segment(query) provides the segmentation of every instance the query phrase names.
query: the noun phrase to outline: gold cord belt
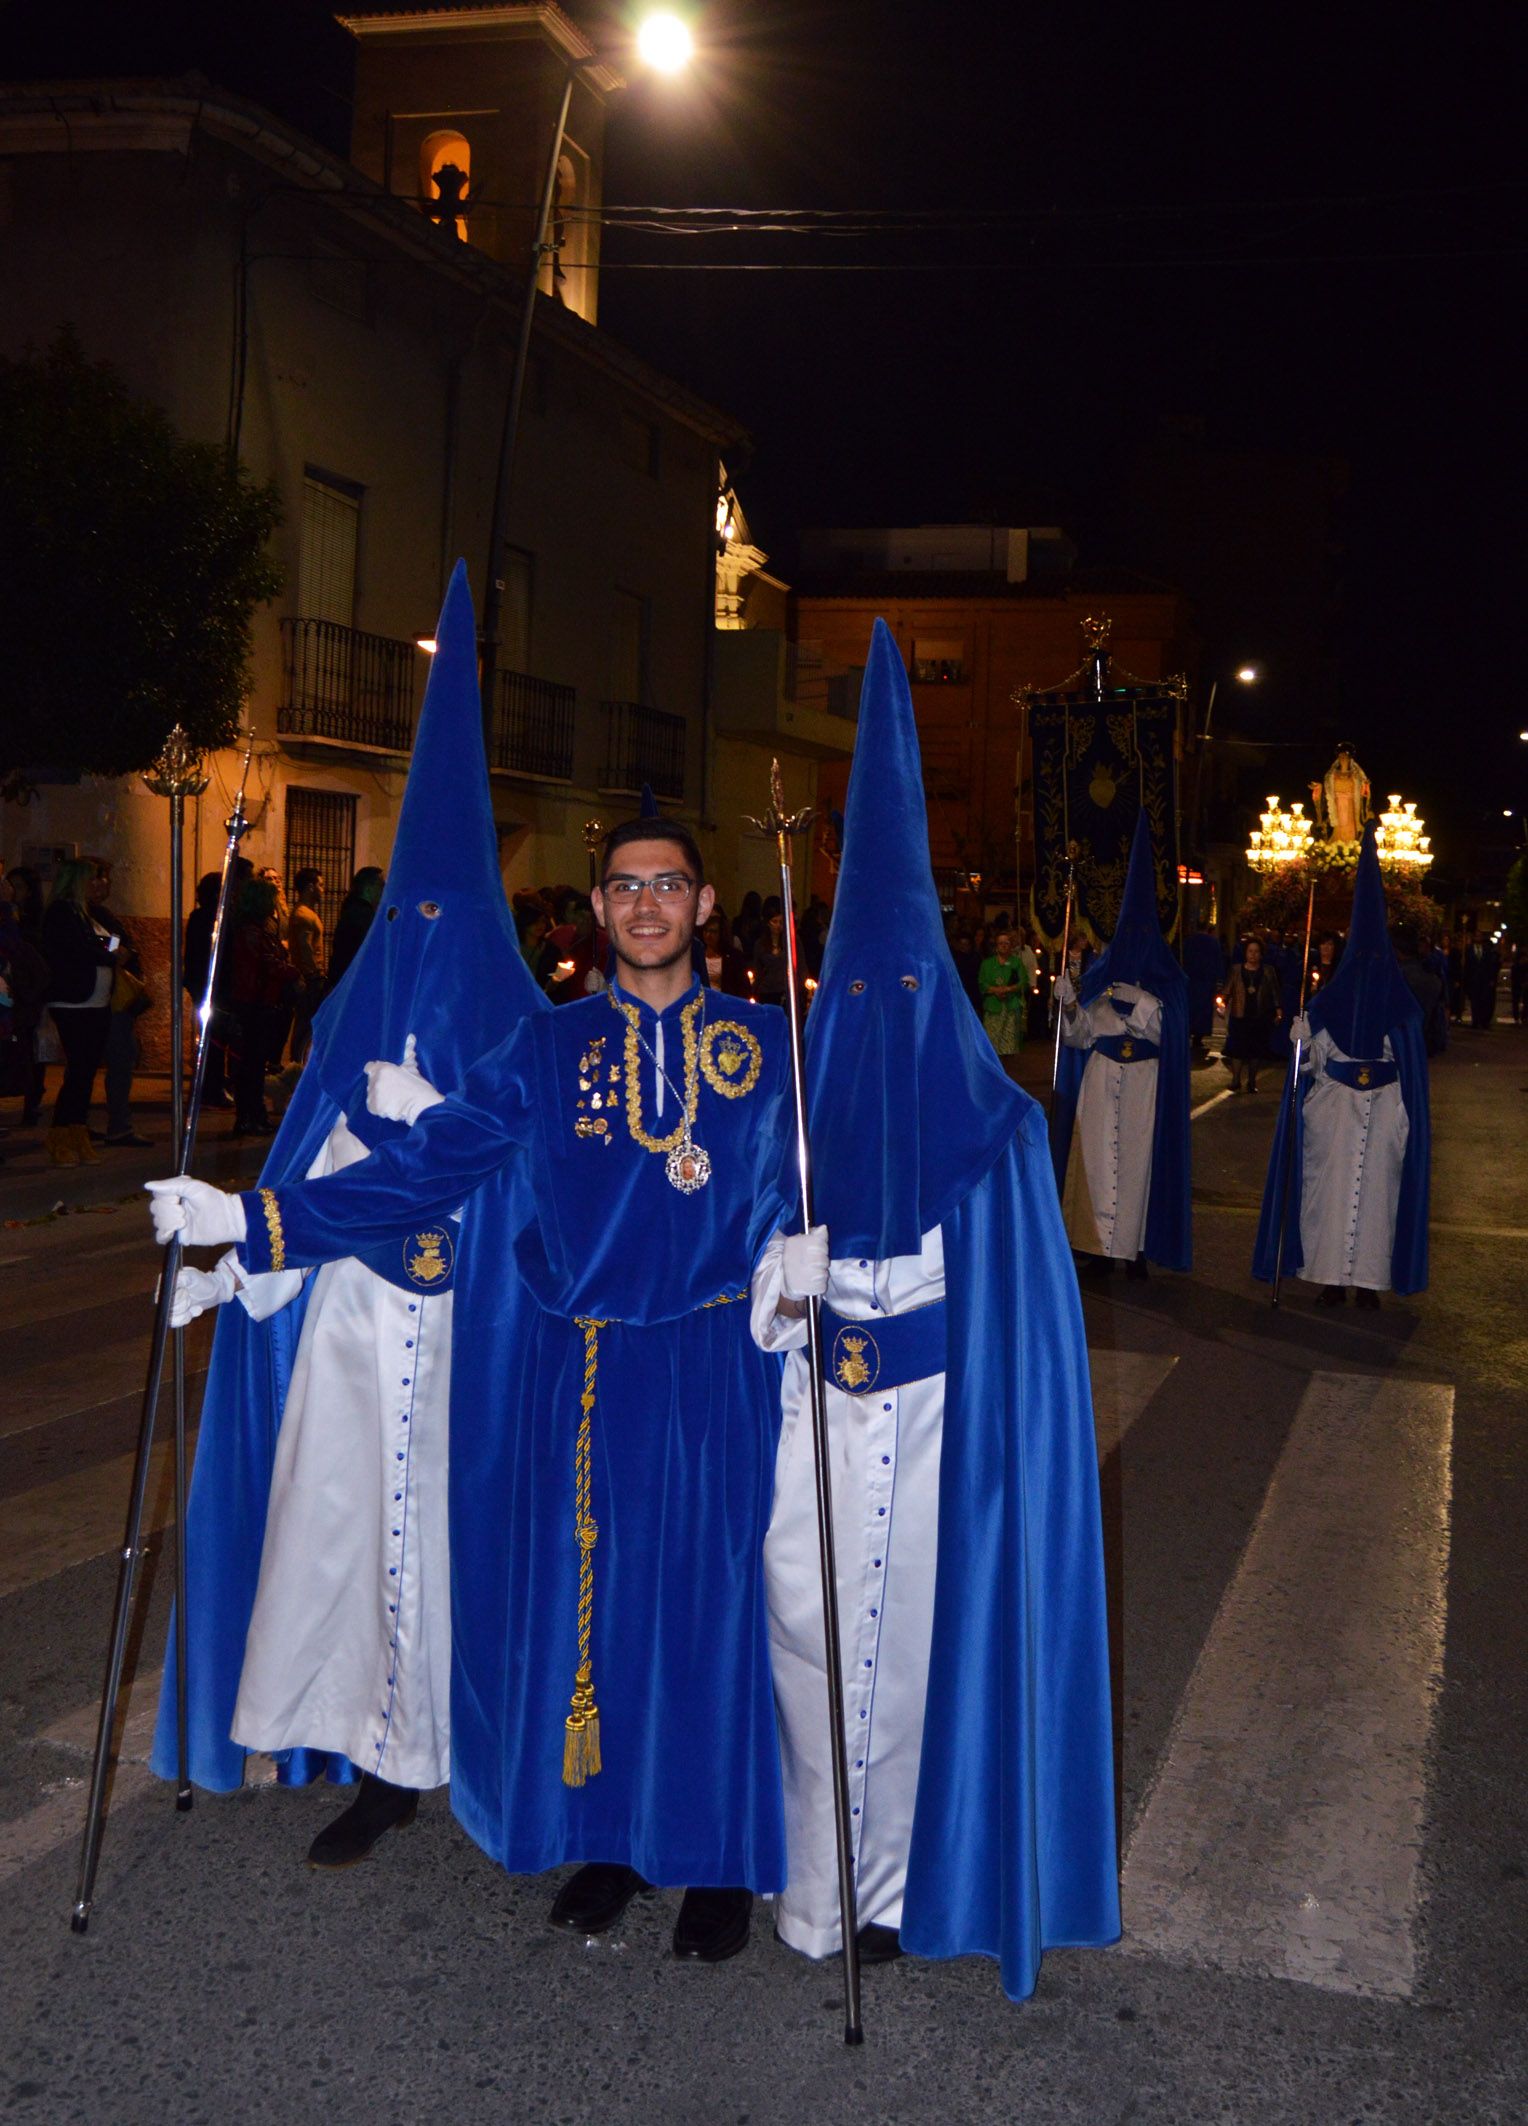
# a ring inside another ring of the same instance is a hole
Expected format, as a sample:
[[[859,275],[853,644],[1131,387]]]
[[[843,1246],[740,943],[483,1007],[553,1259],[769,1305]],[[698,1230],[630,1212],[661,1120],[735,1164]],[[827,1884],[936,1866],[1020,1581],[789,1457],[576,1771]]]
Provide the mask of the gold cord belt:
[[[583,1334],[584,1350],[583,1382],[574,1461],[574,1531],[579,1553],[577,1624],[578,1666],[563,1740],[563,1783],[578,1788],[602,1770],[600,1715],[593,1695],[591,1645],[594,1576],[593,1557],[599,1530],[591,1512],[591,1456],[592,1416],[596,1399],[600,1329],[612,1325],[608,1318],[574,1317]],[[704,1303],[700,1311],[747,1300],[748,1292],[722,1295]]]

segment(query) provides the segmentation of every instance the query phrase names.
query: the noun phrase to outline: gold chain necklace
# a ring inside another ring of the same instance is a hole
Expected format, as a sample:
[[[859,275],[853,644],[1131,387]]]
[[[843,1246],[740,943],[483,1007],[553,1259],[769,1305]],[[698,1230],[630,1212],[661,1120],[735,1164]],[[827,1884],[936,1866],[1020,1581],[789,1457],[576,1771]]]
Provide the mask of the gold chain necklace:
[[[632,1139],[650,1153],[667,1154],[667,1179],[681,1193],[692,1193],[706,1184],[710,1175],[710,1155],[693,1141],[693,1127],[699,1108],[699,1025],[704,1016],[705,992],[698,994],[681,1014],[684,1088],[681,1097],[641,1032],[639,1008],[610,992],[611,1001],[626,1020],[624,1055],[626,1120]],[[644,1048],[681,1104],[680,1120],[666,1137],[656,1137],[644,1127],[641,1114],[641,1064],[639,1050]]]

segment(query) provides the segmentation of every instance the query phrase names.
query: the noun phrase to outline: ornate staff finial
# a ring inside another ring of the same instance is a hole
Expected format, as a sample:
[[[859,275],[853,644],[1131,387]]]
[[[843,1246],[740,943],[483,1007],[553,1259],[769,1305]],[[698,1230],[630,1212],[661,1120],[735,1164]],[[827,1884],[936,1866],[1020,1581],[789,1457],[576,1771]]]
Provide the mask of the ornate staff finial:
[[[787,813],[779,761],[776,757],[771,764],[770,788],[771,806],[763,817],[744,815],[746,822],[765,835],[778,839],[799,835],[807,830],[814,817],[810,807],[793,814]]]
[[[168,734],[160,753],[150,768],[143,773],[142,780],[151,794],[168,799],[200,796],[205,791],[209,778],[200,748],[193,746],[181,725],[177,724]]]
[[[1096,654],[1108,648],[1112,631],[1112,620],[1108,615],[1098,616],[1085,616],[1080,623],[1086,650],[1091,654]]]
[[[592,856],[604,833],[603,824],[598,818],[591,817],[582,824],[582,837],[587,850]]]

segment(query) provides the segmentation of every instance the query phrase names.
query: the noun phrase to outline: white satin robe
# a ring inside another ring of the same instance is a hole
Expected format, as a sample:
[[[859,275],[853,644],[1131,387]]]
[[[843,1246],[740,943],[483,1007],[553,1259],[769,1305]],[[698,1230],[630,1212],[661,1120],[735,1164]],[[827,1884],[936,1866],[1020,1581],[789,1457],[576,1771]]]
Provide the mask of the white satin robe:
[[[851,1818],[859,1923],[899,1927],[921,1751],[936,1577],[944,1375],[856,1397],[829,1384],[827,1397]],[[777,1929],[785,1944],[815,1958],[835,1952],[841,1944],[829,1727],[805,1321],[779,1315],[783,1242],[777,1234],[761,1256],[752,1282],[752,1331],[765,1350],[787,1350],[774,1504],[764,1552],[784,1791],[788,1880],[775,1908]],[[919,1256],[832,1260],[826,1301],[846,1319],[871,1321],[930,1304],[944,1296],[943,1240],[937,1228],[924,1236]]]
[[[1143,1250],[1150,1194],[1158,1069],[1156,1057],[1124,1064],[1093,1048],[1084,1066],[1061,1200],[1069,1245],[1079,1252],[1131,1261]],[[1159,1045],[1163,1026],[1160,1001],[1148,992],[1122,983],[1062,1021],[1062,1038],[1067,1046],[1092,1049],[1097,1036],[1130,1035]]]
[[[1303,1161],[1300,1208],[1301,1278],[1316,1284],[1382,1290],[1390,1289],[1397,1211],[1409,1123],[1399,1081],[1369,1091],[1350,1086],[1326,1074],[1328,1060],[1349,1061],[1322,1028],[1302,1054],[1301,1072],[1310,1076],[1303,1107]],[[1394,1060],[1388,1035],[1383,1042],[1383,1061]]]
[[[306,1274],[314,1277],[278,1439],[258,1585],[232,1727],[234,1741],[262,1753],[301,1746],[344,1753],[361,1769],[397,1785],[429,1789],[449,1779],[450,1584],[447,1497],[452,1294],[430,1296],[398,1288],[352,1258],[317,1269],[241,1277],[241,1301],[260,1320],[295,1298]],[[342,1121],[335,1126],[308,1178],[341,1170],[367,1154]]]

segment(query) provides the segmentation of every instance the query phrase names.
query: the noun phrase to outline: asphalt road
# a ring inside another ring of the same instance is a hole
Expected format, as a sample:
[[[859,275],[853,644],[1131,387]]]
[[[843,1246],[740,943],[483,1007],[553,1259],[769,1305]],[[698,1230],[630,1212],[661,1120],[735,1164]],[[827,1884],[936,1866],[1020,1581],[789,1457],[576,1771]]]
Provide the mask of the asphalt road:
[[[506,1879],[456,1829],[442,1796],[362,1867],[325,1879],[301,1864],[335,1797],[259,1786],[180,1815],[140,1761],[165,1628],[168,1553],[157,1536],[133,1658],[135,1679],[90,1932],[75,1938],[68,1922],[155,1264],[135,1191],[167,1162],[153,1151],[58,1175],[19,1134],[0,1143],[0,1970],[0,2114],[18,2121],[138,2122],[364,2120],[749,2122],[1528,2120],[1528,1806],[1525,1802],[1528,1281],[1528,1030],[1460,1033],[1434,1075],[1433,1286],[1372,1314],[1317,1313],[1299,1284],[1276,1315],[1247,1268],[1276,1095],[1218,1100],[1223,1073],[1196,1077],[1194,1274],[1087,1290],[1117,1669],[1126,1940],[1115,1950],[1051,1955],[1030,2004],[1007,2004],[987,1962],[900,1963],[865,1974],[865,2048],[843,2048],[835,1967],[811,1967],[776,1946],[763,1910],[746,1953],[717,1970],[680,1967],[665,1954],[675,1898],[640,1901],[615,1940],[585,1948],[541,1923],[556,1879]],[[244,1183],[253,1157],[209,1140],[206,1172]]]

